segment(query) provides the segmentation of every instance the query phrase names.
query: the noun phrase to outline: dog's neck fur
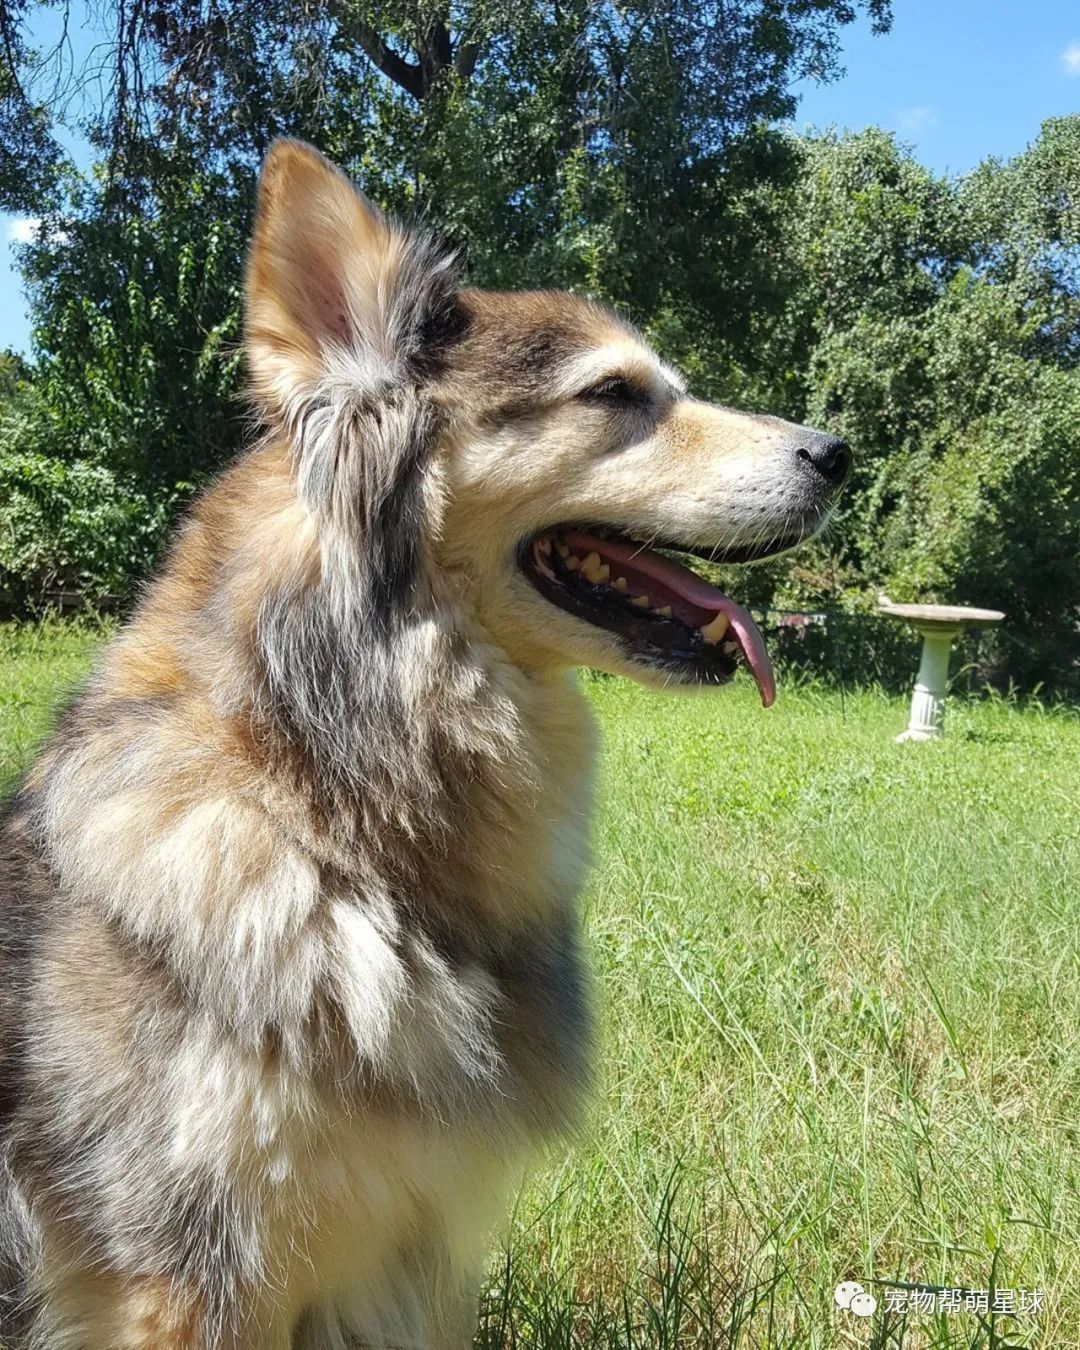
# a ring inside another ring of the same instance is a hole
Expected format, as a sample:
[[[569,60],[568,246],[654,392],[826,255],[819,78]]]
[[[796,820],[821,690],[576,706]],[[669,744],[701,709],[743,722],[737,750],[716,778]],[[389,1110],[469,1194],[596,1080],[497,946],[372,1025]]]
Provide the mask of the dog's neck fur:
[[[255,781],[282,785],[264,805],[295,832],[297,842],[318,865],[346,874],[358,856],[381,859],[394,886],[418,893],[460,930],[544,923],[574,895],[583,871],[593,760],[591,715],[572,675],[537,677],[514,664],[474,617],[455,577],[422,563],[420,579],[399,618],[386,623],[362,608],[354,611],[340,556],[332,574],[319,568],[320,549],[344,549],[340,540],[327,541],[296,493],[291,457],[281,444],[264,447],[240,462],[197,506],[161,575],[151,584],[141,606],[104,655],[105,670],[91,685],[90,698],[148,706],[210,732],[218,757],[200,795]],[[281,554],[282,517],[292,520],[293,551]],[[254,474],[264,483],[259,495],[246,492]],[[304,801],[303,817],[285,802]]]
[[[561,1046],[569,1083],[581,1080],[588,1036],[578,945],[577,896],[585,874],[591,793],[591,714],[571,680],[530,680],[473,625],[466,606],[433,581],[396,633],[361,633],[326,596],[311,562],[312,532],[290,483],[289,460],[271,446],[242,461],[197,506],[166,567],[131,620],[105,651],[100,669],[29,781],[43,842],[64,883],[93,903],[128,942],[174,970],[186,994],[258,1052],[271,1035],[288,1061],[335,1083],[353,1082],[355,1063],[381,1065],[380,1090],[422,1099],[448,1113],[506,1099],[540,1132],[562,1125],[577,1092],[552,1091],[535,1057],[536,1037]],[[298,547],[290,557],[266,555],[263,542],[281,531],[280,511],[296,514]],[[379,1019],[399,1007],[432,1026],[398,1040]],[[276,530],[267,534],[244,487],[251,473],[260,475]],[[383,966],[402,995],[377,992]],[[265,481],[279,473],[277,500]],[[251,588],[261,600],[237,603]]]

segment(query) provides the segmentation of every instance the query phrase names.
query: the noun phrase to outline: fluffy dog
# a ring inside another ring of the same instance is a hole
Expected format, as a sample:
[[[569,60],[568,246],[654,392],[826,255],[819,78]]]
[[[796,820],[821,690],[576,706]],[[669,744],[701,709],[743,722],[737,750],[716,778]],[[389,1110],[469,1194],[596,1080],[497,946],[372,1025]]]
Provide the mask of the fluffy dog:
[[[194,506],[168,558],[8,805],[0,835],[0,1339],[7,1350],[336,1350],[352,1346],[459,1350],[470,1342],[487,1237],[530,1155],[572,1126],[589,1076],[590,1020],[576,898],[586,869],[594,736],[572,669],[583,664],[665,686],[723,684],[745,662],[768,704],[774,691],[767,653],[748,613],[669,555],[674,551],[742,561],[794,545],[823,523],[847,469],[847,449],[820,433],[698,402],[629,326],[567,293],[495,294],[461,288],[452,257],[428,236],[392,226],[311,148],[284,140],[265,163],[247,277],[247,348],[252,388],[269,432]]]

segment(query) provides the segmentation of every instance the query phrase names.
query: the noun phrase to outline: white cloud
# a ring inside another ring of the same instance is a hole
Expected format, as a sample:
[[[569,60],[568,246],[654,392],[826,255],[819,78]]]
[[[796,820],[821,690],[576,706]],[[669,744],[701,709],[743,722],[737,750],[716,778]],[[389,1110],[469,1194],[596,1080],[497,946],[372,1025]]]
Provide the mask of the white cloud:
[[[937,114],[935,109],[928,105],[917,105],[902,110],[898,115],[897,121],[900,129],[906,131],[917,131],[934,126],[937,122]]]
[[[7,240],[11,243],[22,244],[43,242],[40,230],[42,223],[40,218],[27,217],[25,218],[12,218],[7,223]],[[43,241],[53,245],[66,244],[71,236],[64,230],[52,230]]]
[[[1061,63],[1067,75],[1074,76],[1080,76],[1080,41],[1074,41],[1069,43],[1061,54]]]
[[[16,218],[9,221],[7,228],[7,237],[10,242],[21,244],[35,242],[37,238],[37,233],[41,223],[40,218]]]

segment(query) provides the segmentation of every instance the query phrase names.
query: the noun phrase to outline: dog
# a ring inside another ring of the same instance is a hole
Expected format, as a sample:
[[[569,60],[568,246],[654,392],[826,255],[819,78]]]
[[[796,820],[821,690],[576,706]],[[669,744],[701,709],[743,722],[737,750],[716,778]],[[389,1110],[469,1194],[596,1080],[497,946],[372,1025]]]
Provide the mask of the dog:
[[[167,558],[9,802],[0,834],[0,1341],[7,1350],[337,1350],[352,1346],[460,1350],[471,1342],[487,1241],[531,1158],[575,1127],[590,1078],[590,989],[580,950],[578,896],[587,867],[595,735],[574,670],[584,665],[667,688],[723,685],[744,665],[770,704],[775,679],[751,616],[681,560],[749,561],[793,546],[823,525],[849,467],[848,448],[821,432],[696,401],[635,330],[590,301],[563,293],[493,294],[463,287],[454,255],[428,234],[391,224],[312,148],[276,142],[262,170],[246,279],[246,356],[265,435],[195,503]]]

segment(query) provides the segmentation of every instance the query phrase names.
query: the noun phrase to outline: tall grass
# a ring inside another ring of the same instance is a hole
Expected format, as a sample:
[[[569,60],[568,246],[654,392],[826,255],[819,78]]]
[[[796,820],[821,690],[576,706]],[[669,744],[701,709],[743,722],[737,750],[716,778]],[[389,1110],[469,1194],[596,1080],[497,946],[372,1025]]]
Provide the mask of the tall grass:
[[[783,692],[777,708],[763,714],[749,688],[674,699],[611,680],[590,683],[607,742],[595,871],[586,904],[603,1011],[601,1084],[590,1134],[569,1157],[555,1161],[523,1198],[493,1289],[487,1344],[551,1346],[1080,1345],[1080,1198],[1076,1144],[1080,1071],[1080,721],[1074,715],[995,700],[953,706],[946,738],[936,744],[896,745],[891,737],[906,725],[906,703],[871,692],[839,696],[811,686]],[[885,1285],[870,1280],[952,1287],[1049,1291],[1040,1317],[886,1315]],[[877,1294],[881,1312],[869,1325],[834,1307],[834,1285],[850,1277]]]
[[[954,703],[942,742],[896,746],[907,705],[872,691],[839,696],[814,685],[783,688],[777,708],[763,713],[745,684],[715,695],[664,697],[616,680],[587,681],[606,739],[595,867],[585,905],[601,1010],[600,1084],[588,1130],[573,1148],[550,1158],[522,1195],[491,1271],[478,1346],[535,1350],[739,1347],[1080,1347],[1080,719],[1068,712],[996,700]],[[45,629],[0,635],[0,773],[10,777],[27,756],[59,685],[77,676],[92,636]],[[887,1284],[1045,1292],[1039,1316],[887,1312]],[[840,1280],[857,1279],[880,1299],[877,1316],[863,1321],[834,1306],[833,1289]]]

